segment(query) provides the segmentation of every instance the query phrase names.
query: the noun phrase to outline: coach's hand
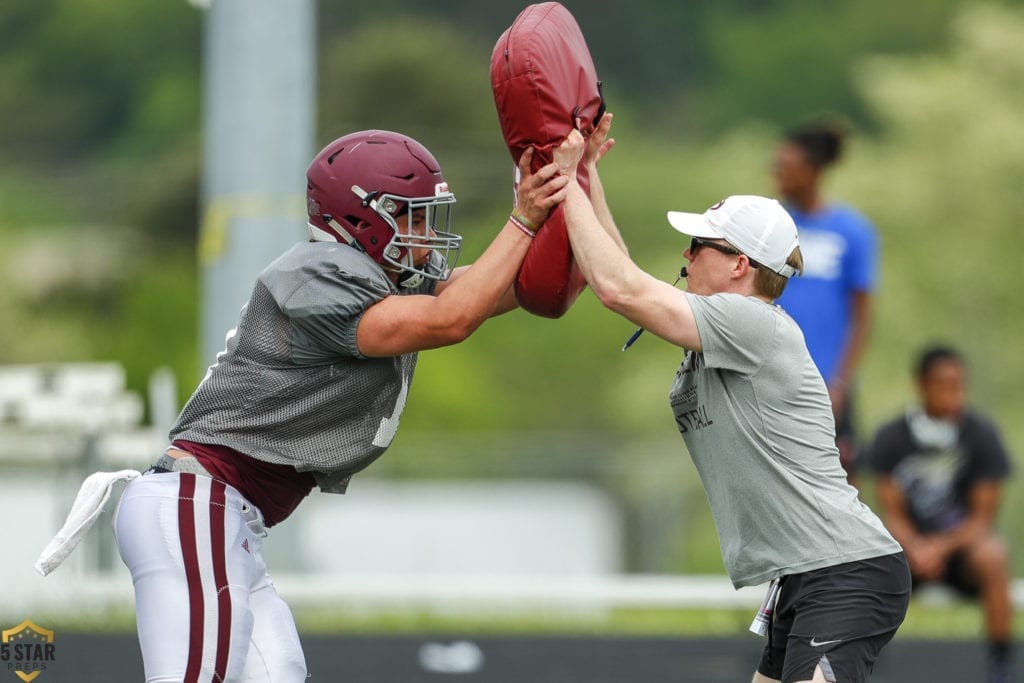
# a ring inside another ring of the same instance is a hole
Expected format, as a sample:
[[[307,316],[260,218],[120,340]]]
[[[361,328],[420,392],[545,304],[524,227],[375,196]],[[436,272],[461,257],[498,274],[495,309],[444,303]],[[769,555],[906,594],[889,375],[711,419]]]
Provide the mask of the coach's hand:
[[[615,144],[615,140],[608,137],[613,117],[612,112],[605,112],[596,127],[587,139],[587,143],[583,159],[583,163],[587,166],[589,171],[593,172],[596,168],[597,164],[603,157]]]
[[[554,161],[558,166],[558,172],[572,180],[576,180],[577,169],[586,149],[587,142],[578,129],[573,129],[562,143],[553,152]]]

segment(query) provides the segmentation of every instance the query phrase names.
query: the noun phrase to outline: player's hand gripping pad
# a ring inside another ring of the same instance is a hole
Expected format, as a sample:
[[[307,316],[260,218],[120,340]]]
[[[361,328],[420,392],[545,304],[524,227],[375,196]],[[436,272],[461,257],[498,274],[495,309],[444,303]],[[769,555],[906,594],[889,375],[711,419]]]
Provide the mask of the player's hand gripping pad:
[[[581,131],[587,137],[604,112],[601,85],[581,31],[572,14],[557,1],[529,5],[500,37],[493,51],[490,66],[492,90],[503,135],[514,162],[518,161],[524,150],[532,146],[535,150],[532,162],[533,172],[552,161],[552,153],[574,127],[576,117],[582,118]],[[586,284],[572,253],[565,225],[563,207],[557,206],[530,247],[515,282],[516,297],[521,307],[536,315],[557,319],[568,310]],[[578,170],[578,179],[582,188],[589,193],[588,175],[582,163]]]

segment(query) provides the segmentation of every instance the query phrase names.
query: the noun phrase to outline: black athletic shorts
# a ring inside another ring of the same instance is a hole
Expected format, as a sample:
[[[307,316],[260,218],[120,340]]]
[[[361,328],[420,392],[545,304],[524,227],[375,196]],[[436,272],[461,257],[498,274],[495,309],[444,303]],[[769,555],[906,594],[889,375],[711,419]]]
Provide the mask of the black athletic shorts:
[[[848,563],[783,577],[780,582],[780,594],[769,626],[768,639],[758,670],[762,675],[788,683],[811,680],[819,663],[829,682],[856,683],[867,681],[875,661],[882,647],[889,642],[906,615],[911,593],[910,573],[904,554],[900,553]]]

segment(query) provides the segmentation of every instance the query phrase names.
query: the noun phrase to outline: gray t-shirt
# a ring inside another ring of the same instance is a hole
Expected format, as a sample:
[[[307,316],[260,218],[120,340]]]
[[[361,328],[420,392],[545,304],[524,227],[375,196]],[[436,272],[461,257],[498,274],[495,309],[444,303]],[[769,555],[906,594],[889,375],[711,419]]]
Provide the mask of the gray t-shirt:
[[[706,490],[720,540],[724,564],[735,587],[759,584],[777,577],[894,553],[902,550],[871,510],[858,499],[857,491],[847,483],[835,443],[834,420],[825,384],[809,355],[798,325],[780,308],[752,297],[730,294],[703,296],[686,293],[695,317],[703,352],[688,351],[673,383],[670,398],[676,422]]]
[[[364,311],[385,297],[400,294],[380,266],[364,254],[347,245],[324,242],[299,243],[268,266],[259,276],[248,304],[243,309],[237,328],[229,332],[226,347],[186,404],[169,438],[226,446],[268,463],[292,465],[299,471],[312,471],[322,491],[343,492],[352,474],[364,468],[388,448],[397,429],[416,364],[416,353],[386,358],[365,358],[358,352],[355,333]],[[412,293],[433,293],[435,283],[429,279]]]

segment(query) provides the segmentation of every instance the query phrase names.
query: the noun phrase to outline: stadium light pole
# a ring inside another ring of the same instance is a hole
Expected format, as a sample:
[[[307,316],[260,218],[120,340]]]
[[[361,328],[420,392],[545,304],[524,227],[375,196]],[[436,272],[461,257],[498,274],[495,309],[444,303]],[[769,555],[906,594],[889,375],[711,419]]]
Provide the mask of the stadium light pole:
[[[311,157],[315,131],[315,0],[188,0],[204,10],[201,209],[198,253],[201,271],[200,372],[214,362],[249,295],[253,283],[263,267],[292,244],[305,238],[305,170]]]

